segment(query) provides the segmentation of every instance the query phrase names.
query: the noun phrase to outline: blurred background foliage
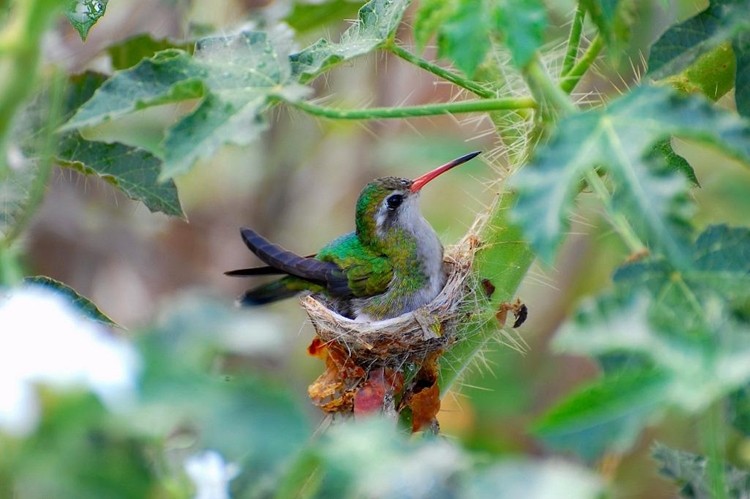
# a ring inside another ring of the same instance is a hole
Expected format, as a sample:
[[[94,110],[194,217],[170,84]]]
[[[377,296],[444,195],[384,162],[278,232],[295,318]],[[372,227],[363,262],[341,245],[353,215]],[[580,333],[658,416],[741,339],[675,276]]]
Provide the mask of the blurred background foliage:
[[[474,161],[436,183],[422,195],[423,212],[447,244],[458,241],[498,192],[504,151],[486,114],[359,122],[326,121],[286,107],[272,110],[269,129],[252,146],[227,146],[175,180],[186,220],[153,213],[100,180],[66,169],[55,169],[43,202],[23,242],[22,261],[28,274],[42,274],[64,282],[89,299],[126,330],[144,354],[143,406],[124,422],[103,418],[101,406],[87,394],[58,400],[53,393],[44,399],[46,413],[38,431],[24,446],[12,439],[0,439],[0,497],[166,497],[190,494],[191,484],[173,478],[182,458],[200,448],[219,448],[246,471],[233,483],[234,490],[270,495],[281,466],[304,447],[324,417],[306,403],[306,387],[323,369],[319,361],[305,354],[313,332],[295,299],[260,310],[237,310],[231,305],[246,283],[225,277],[223,271],[257,263],[239,240],[238,227],[248,226],[290,249],[306,255],[353,227],[353,206],[362,185],[383,174],[411,177],[469,150],[485,150],[493,165]],[[439,418],[443,435],[484,459],[553,456],[529,431],[529,423],[598,370],[590,360],[552,353],[547,345],[560,323],[576,309],[581,299],[609,286],[611,274],[628,250],[601,220],[600,209],[583,193],[579,211],[554,267],[534,264],[517,295],[530,307],[529,319],[519,331],[530,347],[525,355],[496,344],[444,400]],[[334,38],[349,25],[362,1],[235,0],[220,2],[172,0],[120,0],[108,3],[105,14],[83,40],[62,16],[43,37],[43,73],[55,65],[72,74],[88,69],[107,71],[132,64],[158,47],[159,42],[127,43],[133,37],[147,34],[151,40],[181,40],[197,34],[233,29],[243,22],[265,27],[284,20],[295,30],[301,47],[323,36]],[[315,452],[298,454],[285,484],[305,476],[333,495],[370,490],[348,467],[374,467],[378,461],[413,462],[408,452],[424,452],[448,484],[431,497],[450,497],[450,476],[460,476],[470,459],[438,439],[416,450],[406,450],[374,421],[367,429],[336,428]],[[450,101],[461,91],[389,54],[380,51],[348,62],[313,82],[314,89],[346,107],[395,106]],[[644,71],[644,52],[666,27],[697,12],[702,7],[688,0],[633,2],[634,30],[617,55],[602,59],[573,94],[583,103],[592,95],[617,93],[631,86]],[[593,466],[621,497],[674,497],[674,486],[657,476],[657,466],[648,456],[655,439],[685,450],[697,450],[696,428],[704,422],[675,412],[641,434],[634,449],[623,455],[608,455]],[[750,206],[750,171],[703,147],[678,141],[674,148],[693,165],[701,187],[694,190],[699,228],[715,222],[746,224]],[[97,128],[89,138],[154,148],[161,139],[161,130],[185,110],[182,103],[147,109]],[[549,40],[563,37],[575,2],[546,2],[552,19]],[[489,465],[470,487],[511,486],[511,481]],[[732,460],[742,467],[750,467],[750,439],[732,439]],[[410,11],[397,37],[411,46]],[[382,489],[382,497],[415,497],[404,491]],[[383,484],[399,470],[394,466],[379,470]],[[552,47],[546,52],[561,61],[565,46]],[[437,47],[428,43],[424,57],[434,61]],[[322,474],[313,464],[323,460],[330,468]],[[123,485],[115,495],[110,487],[113,482]],[[77,463],[68,469],[58,467],[66,461]],[[383,448],[369,448],[379,438]],[[368,444],[356,445],[369,434]]]

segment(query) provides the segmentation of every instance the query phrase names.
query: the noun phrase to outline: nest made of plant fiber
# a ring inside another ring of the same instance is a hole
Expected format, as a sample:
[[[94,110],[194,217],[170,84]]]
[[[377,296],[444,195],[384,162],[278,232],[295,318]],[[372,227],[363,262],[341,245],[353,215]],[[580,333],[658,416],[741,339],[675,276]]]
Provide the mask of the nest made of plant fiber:
[[[456,245],[446,249],[444,260],[447,276],[446,284],[435,299],[423,307],[394,318],[369,322],[360,322],[347,318],[328,308],[320,297],[309,295],[302,298],[302,303],[315,329],[317,336],[326,344],[335,343],[342,347],[356,364],[363,366],[400,366],[410,362],[419,362],[432,353],[445,349],[456,340],[456,324],[461,315],[461,304],[470,291],[468,279],[478,242],[477,236],[469,235]]]

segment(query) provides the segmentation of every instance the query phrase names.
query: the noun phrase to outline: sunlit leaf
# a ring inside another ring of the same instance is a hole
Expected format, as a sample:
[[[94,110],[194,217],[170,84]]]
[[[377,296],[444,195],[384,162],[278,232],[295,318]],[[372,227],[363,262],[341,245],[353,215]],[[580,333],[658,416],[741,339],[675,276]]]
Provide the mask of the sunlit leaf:
[[[298,33],[302,33],[308,31],[346,19],[350,19],[354,17],[358,9],[362,5],[362,0],[329,0],[324,2],[295,2],[291,11],[285,18],[285,22],[291,26]]]
[[[80,35],[81,39],[85,41],[90,30],[99,19],[104,15],[108,2],[108,0],[67,0],[65,13],[72,25]]]
[[[686,68],[704,54],[725,42],[731,41],[742,34],[750,31],[750,18],[747,14],[750,10],[750,0],[711,0],[705,10],[693,17],[669,29],[652,45],[648,62],[648,76],[658,79],[675,74]]]
[[[304,83],[336,64],[370,52],[383,44],[394,32],[411,0],[371,0],[360,9],[357,21],[342,34],[339,43],[331,42],[325,39],[321,39],[302,50],[291,55],[292,72],[295,78]]]
[[[608,173],[614,184],[613,208],[627,217],[643,240],[678,264],[685,263],[687,259],[685,244],[691,208],[688,198],[688,184],[684,175],[669,169],[652,151],[655,145],[671,136],[690,138],[720,148],[726,154],[736,157],[750,164],[750,125],[733,114],[718,110],[701,98],[678,95],[664,88],[646,86],[637,88],[603,108],[581,112],[562,119],[548,143],[538,148],[530,163],[511,179],[511,185],[518,190],[519,200],[513,212],[526,237],[543,260],[551,262],[569,226],[569,216],[582,179],[597,167]]]
[[[63,295],[67,298],[82,312],[88,317],[107,326],[114,326],[118,327],[120,326],[104,313],[89,299],[80,294],[72,288],[61,282],[46,276],[31,276],[24,279],[25,282],[36,285],[50,288]]]
[[[678,486],[681,497],[700,499],[706,499],[717,497],[717,492],[710,473],[709,461],[706,457],[670,448],[663,444],[657,442],[652,449],[652,456],[659,464],[659,472],[666,478],[672,481]],[[723,470],[724,492],[723,497],[741,498],[745,497],[750,489],[750,473],[746,470],[739,469],[730,465],[726,465]]]
[[[173,48],[183,50],[189,53],[193,53],[194,43],[190,42],[178,42],[168,39],[156,39],[148,34],[140,34],[108,47],[107,52],[109,55],[114,69],[119,70],[130,68],[145,59],[152,57],[158,52]]]

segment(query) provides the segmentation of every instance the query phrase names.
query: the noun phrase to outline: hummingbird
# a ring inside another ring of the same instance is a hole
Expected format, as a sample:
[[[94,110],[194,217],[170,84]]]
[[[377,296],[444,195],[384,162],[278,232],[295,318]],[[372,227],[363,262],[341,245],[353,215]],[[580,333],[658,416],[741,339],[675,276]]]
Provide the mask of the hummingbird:
[[[279,279],[246,291],[239,299],[240,305],[251,306],[261,305],[306,292],[324,295],[335,311],[356,321],[373,321],[395,317],[414,310],[432,301],[445,285],[446,277],[443,261],[443,247],[436,233],[420,212],[418,200],[422,188],[441,174],[476,157],[481,152],[475,151],[447,163],[412,180],[398,177],[382,177],[369,182],[362,190],[356,203],[355,218],[355,231],[339,237],[325,246],[315,255],[301,256],[272,243],[251,229],[243,227],[240,231],[245,245],[268,266],[233,270],[224,273],[231,276],[285,275]]]

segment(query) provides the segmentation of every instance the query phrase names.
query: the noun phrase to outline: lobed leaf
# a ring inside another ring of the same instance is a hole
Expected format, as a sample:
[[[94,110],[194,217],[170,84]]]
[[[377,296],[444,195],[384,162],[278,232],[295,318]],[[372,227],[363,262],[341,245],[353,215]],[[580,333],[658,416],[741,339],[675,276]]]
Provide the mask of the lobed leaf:
[[[649,68],[647,75],[654,79],[659,79],[678,73],[689,66],[701,56],[725,42],[732,41],[742,34],[750,31],[750,17],[746,16],[750,8],[750,0],[712,0],[704,11],[669,29],[652,45],[648,63]]]
[[[396,30],[406,9],[411,0],[370,0],[359,10],[358,20],[343,33],[338,43],[329,42],[325,39],[321,39],[302,50],[290,55],[290,61],[294,78],[304,83],[336,64],[370,52],[385,43]]]
[[[542,259],[551,262],[569,226],[568,217],[582,180],[597,167],[610,175],[615,185],[613,207],[634,223],[639,236],[679,265],[687,260],[685,246],[686,228],[691,208],[688,198],[688,185],[684,175],[669,169],[652,151],[655,145],[671,136],[689,138],[718,147],[725,153],[750,164],[750,124],[733,114],[715,109],[700,97],[678,95],[666,88],[643,86],[612,102],[607,107],[578,113],[562,119],[548,143],[538,148],[530,163],[511,180],[511,186],[517,189],[519,198],[513,213],[515,220],[523,227],[525,236]]]
[[[718,496],[710,473],[709,461],[706,457],[670,448],[660,443],[656,443],[652,450],[652,456],[660,465],[659,472],[666,478],[676,483],[680,490],[680,494],[684,497],[701,498],[709,498]],[[745,497],[750,487],[750,473],[746,471],[727,464],[724,469],[724,492],[721,496],[737,498]]]
[[[105,13],[108,2],[108,0],[68,0],[66,4],[65,14],[71,24],[79,34],[82,40],[85,41],[91,28]]]
[[[117,72],[101,86],[62,128],[63,131],[94,125],[144,108],[167,103],[203,98],[197,107],[168,130],[163,144],[164,160],[160,179],[164,180],[187,170],[197,159],[209,156],[221,145],[227,143],[242,145],[249,143],[267,126],[262,113],[280,97],[289,100],[300,98],[307,90],[292,81],[289,54],[292,44],[289,32],[279,31],[271,33],[244,31],[234,35],[205,38],[197,42],[194,58],[183,50],[173,49],[165,50],[131,68]]]

